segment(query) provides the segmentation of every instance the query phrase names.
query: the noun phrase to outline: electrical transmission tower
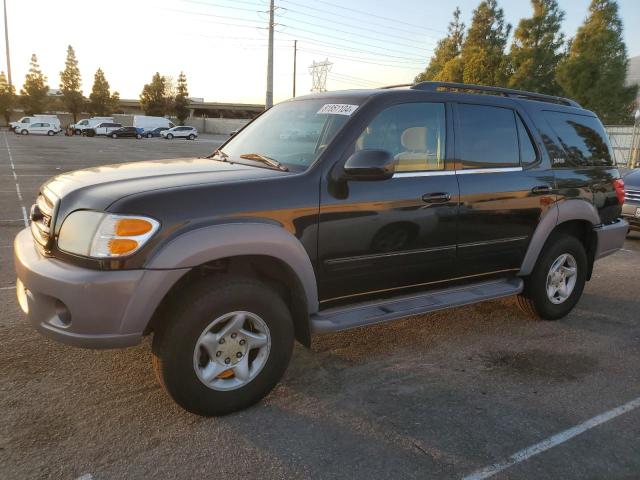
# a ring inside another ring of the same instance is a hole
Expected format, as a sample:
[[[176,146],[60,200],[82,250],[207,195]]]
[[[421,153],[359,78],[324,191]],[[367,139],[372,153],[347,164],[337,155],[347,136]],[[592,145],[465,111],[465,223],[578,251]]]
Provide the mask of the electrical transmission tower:
[[[333,64],[326,59],[324,61],[318,62],[314,61],[309,67],[309,72],[312,77],[312,92],[325,92],[327,91],[326,87],[327,75],[330,70]]]

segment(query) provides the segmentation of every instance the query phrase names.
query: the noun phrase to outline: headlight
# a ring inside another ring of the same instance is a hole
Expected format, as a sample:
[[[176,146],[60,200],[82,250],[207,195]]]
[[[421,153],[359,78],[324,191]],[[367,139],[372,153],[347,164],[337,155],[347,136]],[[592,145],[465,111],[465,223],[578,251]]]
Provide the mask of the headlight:
[[[159,223],[151,218],[140,216],[118,215],[92,211],[76,211],[67,216],[62,225],[58,239],[58,247],[65,252],[96,258],[114,258],[133,254],[143,246],[153,235],[159,227]]]

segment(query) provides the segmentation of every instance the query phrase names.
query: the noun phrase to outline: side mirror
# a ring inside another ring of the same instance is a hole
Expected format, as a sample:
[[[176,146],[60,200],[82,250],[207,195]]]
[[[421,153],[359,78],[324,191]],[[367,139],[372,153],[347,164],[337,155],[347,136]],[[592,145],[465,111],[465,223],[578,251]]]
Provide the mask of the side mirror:
[[[386,180],[393,176],[395,169],[395,160],[393,156],[388,150],[365,149],[356,152],[349,157],[345,163],[344,167],[344,180],[360,180],[367,181]]]

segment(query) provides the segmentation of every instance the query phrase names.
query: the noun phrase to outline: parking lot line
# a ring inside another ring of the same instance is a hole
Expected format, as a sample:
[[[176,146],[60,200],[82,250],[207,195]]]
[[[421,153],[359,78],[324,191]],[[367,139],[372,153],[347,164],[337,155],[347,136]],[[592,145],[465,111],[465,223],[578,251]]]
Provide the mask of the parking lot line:
[[[7,150],[9,158],[9,162],[11,167],[13,177],[15,181],[15,187],[17,196],[21,204],[21,209],[23,218],[22,219],[26,228],[28,225],[28,220],[26,208],[23,204],[23,199],[17,175],[15,169],[15,165],[13,159],[6,132],[3,132],[5,143]]]
[[[489,466],[472,473],[464,477],[463,480],[480,480],[489,478],[512,466],[522,462],[532,457],[561,444],[587,431],[628,412],[640,407],[640,397],[639,397],[625,404],[598,415],[580,424],[556,434],[534,445],[519,451],[512,455],[506,460]]]
[[[11,290],[16,288],[15,285],[9,285],[11,286],[0,287],[0,290]]]

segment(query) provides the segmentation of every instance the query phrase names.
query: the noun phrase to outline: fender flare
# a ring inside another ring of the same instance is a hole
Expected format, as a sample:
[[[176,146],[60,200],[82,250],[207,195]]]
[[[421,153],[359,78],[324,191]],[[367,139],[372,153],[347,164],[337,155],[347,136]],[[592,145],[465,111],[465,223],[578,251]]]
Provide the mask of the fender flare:
[[[145,265],[145,269],[162,270],[192,268],[222,258],[247,255],[261,255],[273,257],[285,263],[297,277],[304,291],[309,314],[317,312],[319,308],[317,285],[314,269],[307,253],[300,241],[284,228],[272,224],[252,223],[234,223],[202,227],[182,234],[171,240],[157,251]]]
[[[586,200],[580,199],[571,199],[555,203],[541,218],[532,236],[518,274],[520,276],[530,275],[534,268],[540,253],[544,245],[554,229],[559,225],[565,222],[573,220],[582,220],[587,221],[594,227],[601,223],[599,215],[596,209],[591,203]]]

